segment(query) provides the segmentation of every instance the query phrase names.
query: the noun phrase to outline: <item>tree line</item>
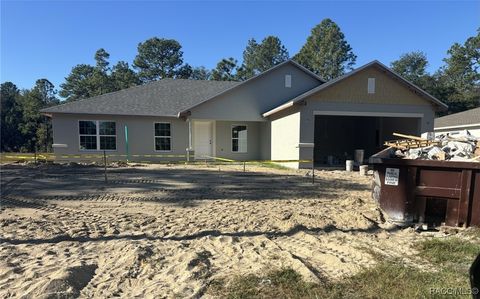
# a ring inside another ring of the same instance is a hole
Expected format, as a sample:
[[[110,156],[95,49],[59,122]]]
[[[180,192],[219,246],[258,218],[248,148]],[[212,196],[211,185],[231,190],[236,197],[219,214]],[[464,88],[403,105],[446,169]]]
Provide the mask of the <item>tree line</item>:
[[[212,70],[202,66],[192,66],[184,61],[182,47],[177,40],[154,37],[138,44],[136,56],[131,64],[122,60],[111,66],[109,60],[110,54],[103,48],[96,51],[93,57],[96,64],[79,64],[73,67],[58,91],[48,79],[44,78],[37,80],[33,88],[20,90],[11,82],[1,83],[1,151],[51,151],[52,137],[50,119],[40,114],[39,110],[59,103],[79,100],[167,78],[202,80],[243,81],[291,58],[289,52],[277,36],[268,36],[259,41],[253,38],[249,39],[243,52],[242,63],[231,57],[222,58]],[[390,65],[393,70],[405,78],[449,105],[449,114],[480,106],[480,27],[476,35],[467,39],[463,44],[457,43],[453,44],[446,54],[443,66],[433,73],[427,73],[428,60],[424,52],[418,51],[403,54]],[[325,19],[313,28],[305,43],[293,59],[326,80],[331,80],[353,69],[357,57],[338,25],[330,19]]]

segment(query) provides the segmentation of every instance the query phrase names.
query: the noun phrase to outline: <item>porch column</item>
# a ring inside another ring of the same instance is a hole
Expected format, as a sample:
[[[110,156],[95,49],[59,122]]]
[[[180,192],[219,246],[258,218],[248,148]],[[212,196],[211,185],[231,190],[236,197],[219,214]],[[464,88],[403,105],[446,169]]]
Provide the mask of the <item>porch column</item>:
[[[193,161],[194,157],[194,152],[192,146],[193,145],[192,138],[192,121],[191,119],[187,119],[188,127],[188,147],[186,150],[187,156],[187,160],[188,162]]]

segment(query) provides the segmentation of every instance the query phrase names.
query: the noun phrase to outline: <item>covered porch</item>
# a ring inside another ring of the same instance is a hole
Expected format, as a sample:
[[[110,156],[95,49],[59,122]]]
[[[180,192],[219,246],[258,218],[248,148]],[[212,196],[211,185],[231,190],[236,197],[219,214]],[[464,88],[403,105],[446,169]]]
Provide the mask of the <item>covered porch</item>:
[[[269,144],[270,137],[267,122],[243,121],[231,121],[208,119],[187,119],[188,129],[188,150],[192,158],[196,160],[212,160],[220,158],[243,161],[248,160],[254,160],[269,159],[270,142]]]

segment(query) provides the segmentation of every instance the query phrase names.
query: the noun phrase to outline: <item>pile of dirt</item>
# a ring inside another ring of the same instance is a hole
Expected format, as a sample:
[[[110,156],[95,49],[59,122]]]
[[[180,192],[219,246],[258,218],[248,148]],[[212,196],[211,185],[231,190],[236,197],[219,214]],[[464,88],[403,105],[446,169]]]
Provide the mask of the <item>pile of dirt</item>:
[[[98,268],[96,264],[91,264],[89,265],[81,265],[59,270],[58,272],[52,274],[49,281],[44,286],[37,290],[32,291],[33,298],[68,298],[77,297],[80,295],[80,291],[88,284],[95,274],[96,269]]]

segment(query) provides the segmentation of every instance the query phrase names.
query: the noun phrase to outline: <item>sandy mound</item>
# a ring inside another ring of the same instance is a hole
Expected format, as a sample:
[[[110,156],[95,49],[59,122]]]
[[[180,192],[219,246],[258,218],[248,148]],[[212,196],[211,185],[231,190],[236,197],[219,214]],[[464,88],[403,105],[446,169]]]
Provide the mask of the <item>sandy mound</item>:
[[[45,285],[37,284],[37,287],[32,289],[29,293],[25,294],[24,298],[41,298],[45,299],[56,298],[71,298],[78,297],[82,289],[88,284],[95,274],[95,271],[98,265],[92,264],[90,265],[81,265],[62,269],[50,275],[50,279]]]

